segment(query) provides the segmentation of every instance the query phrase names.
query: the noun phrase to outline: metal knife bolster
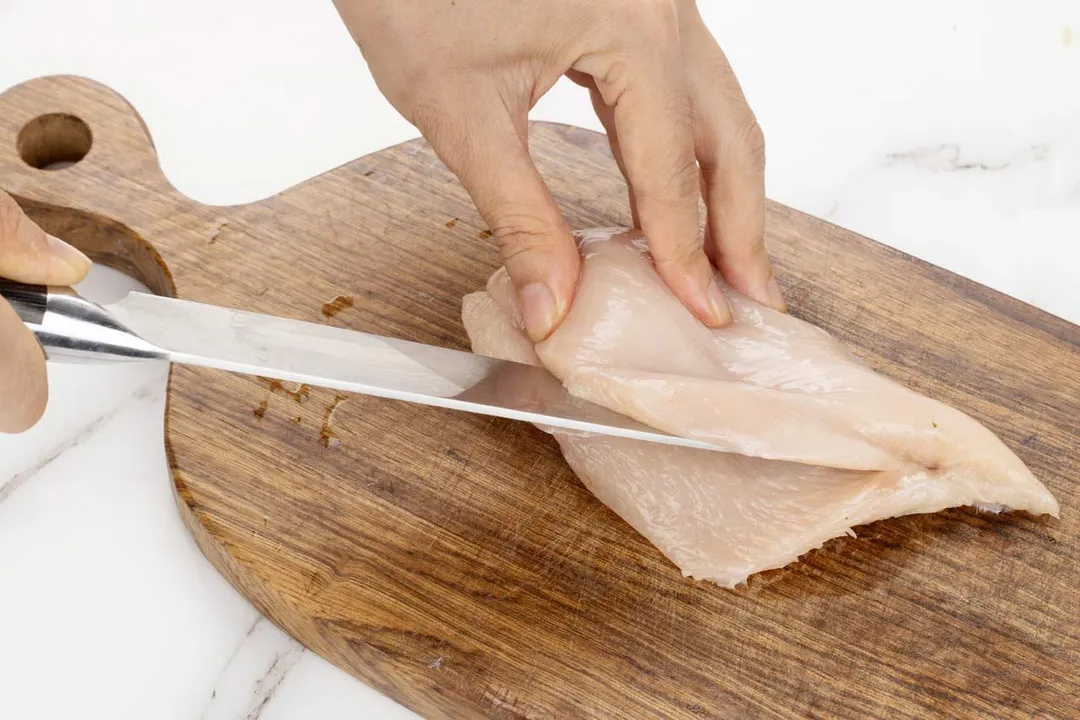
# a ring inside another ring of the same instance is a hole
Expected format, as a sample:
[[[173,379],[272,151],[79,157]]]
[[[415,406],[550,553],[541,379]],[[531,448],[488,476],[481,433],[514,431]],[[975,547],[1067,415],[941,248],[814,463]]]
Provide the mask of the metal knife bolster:
[[[71,362],[90,362],[168,359],[168,353],[141,338],[100,306],[83,298],[70,288],[28,284],[0,279],[0,296],[7,300],[23,322],[34,334],[49,359]]]

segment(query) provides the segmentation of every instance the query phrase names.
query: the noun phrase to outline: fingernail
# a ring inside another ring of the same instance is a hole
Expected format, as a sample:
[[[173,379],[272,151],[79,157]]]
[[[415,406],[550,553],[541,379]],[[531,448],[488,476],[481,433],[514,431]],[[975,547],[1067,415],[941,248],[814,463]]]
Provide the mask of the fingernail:
[[[730,307],[719,285],[719,280],[715,279],[709,285],[707,293],[711,313],[715,321],[717,327],[725,326],[733,320]]]
[[[779,285],[775,277],[772,277],[767,284],[767,294],[772,307],[781,312],[787,312],[786,302],[783,296]]]
[[[525,285],[520,292],[521,312],[530,338],[535,342],[541,341],[549,335],[558,318],[557,306],[553,295],[547,285],[538,282]]]
[[[71,245],[60,239],[52,235],[47,234],[47,242],[50,249],[55,256],[81,275],[87,271],[91,265],[91,261],[87,256]]]

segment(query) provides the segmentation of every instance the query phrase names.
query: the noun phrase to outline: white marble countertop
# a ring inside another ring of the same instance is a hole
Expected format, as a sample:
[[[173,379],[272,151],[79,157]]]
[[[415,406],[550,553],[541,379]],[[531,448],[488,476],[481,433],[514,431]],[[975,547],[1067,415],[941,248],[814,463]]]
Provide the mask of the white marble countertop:
[[[728,54],[766,133],[769,197],[880,240],[1080,324],[1080,7],[1074,0],[918,0],[900,5],[841,0],[734,3],[698,0]],[[414,717],[304,649],[263,620],[205,561],[184,529],[173,504],[161,438],[165,376],[157,368],[53,367],[51,404],[42,423],[24,436],[0,436],[0,719],[262,720]],[[151,128],[165,172],[180,190],[205,203],[230,203],[257,200],[356,157],[416,135],[379,95],[330,3],[249,0],[148,3],[137,0],[0,0],[0,89],[43,74],[75,73],[106,83],[130,99]],[[565,81],[539,104],[533,116],[600,129],[583,92]],[[96,269],[82,289],[93,298],[108,298],[133,284],[112,272]]]

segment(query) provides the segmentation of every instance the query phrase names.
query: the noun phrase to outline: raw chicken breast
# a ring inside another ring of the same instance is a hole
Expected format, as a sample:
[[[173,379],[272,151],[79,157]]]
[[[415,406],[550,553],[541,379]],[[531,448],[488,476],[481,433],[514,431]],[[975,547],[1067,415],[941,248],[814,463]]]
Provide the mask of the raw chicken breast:
[[[709,441],[726,452],[712,452],[544,428],[555,436],[568,463],[590,491],[660,549],[686,575],[732,588],[756,572],[785,566],[831,538],[852,532],[851,527],[885,518],[964,505],[1059,515],[1057,500],[995,435],[965,414],[905,388],[870,370],[821,329],[726,290],[736,318],[734,325],[714,331],[702,325],[678,301],[657,275],[640,232],[600,229],[576,234],[584,259],[582,278],[570,314],[552,337],[535,345],[528,340],[507,274],[502,268],[491,277],[486,289],[463,298],[463,320],[475,353],[546,366],[572,393],[671,433]]]

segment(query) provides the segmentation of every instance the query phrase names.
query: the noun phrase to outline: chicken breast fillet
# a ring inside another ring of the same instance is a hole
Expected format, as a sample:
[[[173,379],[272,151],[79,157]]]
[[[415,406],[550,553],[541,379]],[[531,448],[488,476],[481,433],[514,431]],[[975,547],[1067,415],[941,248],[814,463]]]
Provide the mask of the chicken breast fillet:
[[[703,326],[670,292],[657,273],[640,232],[598,228],[576,234],[584,260],[582,278],[569,316],[547,340],[535,345],[527,339],[506,270],[494,272],[485,290],[463,298],[463,321],[475,353],[545,366],[574,394],[673,434],[710,441],[727,452],[713,452],[544,428],[556,438],[567,462],[589,490],[665,554],[686,575],[732,588],[757,572],[784,566],[855,526],[891,517],[967,505],[1059,515],[1055,498],[995,435],[964,413],[907,389],[869,369],[821,329],[726,290],[736,323],[716,331]]]

